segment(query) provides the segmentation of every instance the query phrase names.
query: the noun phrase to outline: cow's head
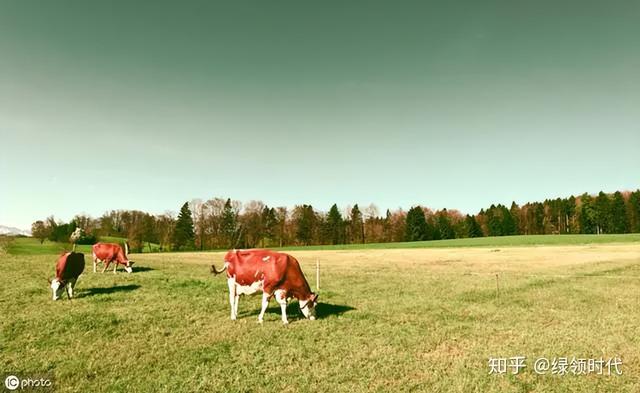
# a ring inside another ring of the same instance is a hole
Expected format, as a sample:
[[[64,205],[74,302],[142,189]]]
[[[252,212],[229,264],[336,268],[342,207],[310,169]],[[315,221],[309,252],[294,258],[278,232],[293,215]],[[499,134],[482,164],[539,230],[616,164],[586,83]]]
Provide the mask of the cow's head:
[[[308,299],[299,301],[301,311],[305,317],[311,320],[315,320],[316,314],[315,308],[316,308],[318,296],[317,294],[312,293]]]
[[[54,278],[54,279],[50,281],[50,286],[52,290],[52,298],[54,301],[59,299],[61,296],[63,292],[65,285],[66,284],[60,281],[56,278]]]
[[[126,264],[124,268],[128,273],[132,273],[132,265],[136,262],[130,261],[132,260],[127,260]]]

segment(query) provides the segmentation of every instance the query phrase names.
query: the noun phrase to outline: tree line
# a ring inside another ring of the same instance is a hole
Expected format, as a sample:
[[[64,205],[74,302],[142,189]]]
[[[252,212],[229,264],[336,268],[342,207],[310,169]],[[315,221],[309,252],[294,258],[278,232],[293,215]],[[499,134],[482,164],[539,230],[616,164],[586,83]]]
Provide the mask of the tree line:
[[[135,210],[111,210],[96,218],[78,214],[68,223],[56,221],[53,216],[32,224],[32,235],[42,241],[46,239],[66,242],[75,228],[81,228],[83,234],[78,244],[93,244],[101,237],[110,236],[127,238],[132,250],[140,251],[156,243],[162,251],[177,250],[199,250],[264,247],[278,247],[296,245],[325,245],[434,240],[472,237],[547,234],[595,234],[640,232],[640,190],[630,192],[588,194],[528,203],[520,206],[514,202],[508,207],[501,204],[492,205],[474,215],[464,215],[458,211],[445,209],[435,211],[420,205],[413,206],[406,213],[403,209],[387,210],[382,215],[374,204],[361,208],[356,204],[341,210],[335,203],[325,212],[307,204],[297,205],[290,209],[286,207],[271,207],[260,201],[251,201],[245,204],[229,199],[216,198],[204,201],[198,199],[183,204],[178,215],[171,212],[155,215]]]

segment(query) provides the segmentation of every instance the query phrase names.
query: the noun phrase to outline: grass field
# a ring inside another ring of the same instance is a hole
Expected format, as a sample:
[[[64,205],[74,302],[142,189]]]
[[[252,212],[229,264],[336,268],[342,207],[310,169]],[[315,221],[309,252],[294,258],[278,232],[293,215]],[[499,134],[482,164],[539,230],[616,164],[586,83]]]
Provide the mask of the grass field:
[[[635,233],[631,234],[616,234],[594,235],[577,234],[563,235],[526,235],[491,237],[468,238],[410,242],[380,243],[354,244],[342,245],[332,245],[289,247],[283,247],[282,250],[346,250],[369,249],[396,249],[419,248],[446,248],[469,247],[502,247],[525,246],[569,245],[592,244],[625,243],[630,242],[640,242],[640,233]]]
[[[7,249],[8,253],[15,255],[35,255],[58,254],[71,250],[72,245],[65,243],[53,242],[46,240],[42,244],[38,239],[23,237],[8,239]],[[116,237],[101,237],[99,241],[121,244],[127,239]],[[76,251],[91,254],[91,245],[76,245]],[[151,252],[157,252],[160,247],[156,244],[151,243]],[[145,245],[143,252],[149,252],[148,246]]]
[[[92,274],[88,258],[86,272],[78,281],[76,299],[53,302],[45,278],[53,276],[55,255],[0,255],[5,285],[0,286],[0,372],[53,373],[57,391],[96,392],[170,392],[203,391],[238,392],[274,391],[297,392],[423,391],[428,392],[640,392],[640,243],[624,238],[627,243],[502,247],[494,243],[482,247],[346,250],[291,250],[300,261],[311,285],[315,286],[315,260],[321,263],[321,286],[317,321],[302,320],[295,301],[289,309],[290,326],[280,324],[279,309],[273,301],[262,325],[256,323],[260,297],[241,297],[239,321],[230,321],[225,279],[208,274],[209,264],[222,265],[222,253],[132,254],[137,266],[133,274]],[[531,369],[534,358],[543,357],[622,358],[622,376],[536,375]],[[519,375],[489,375],[488,357],[527,356],[527,367]]]

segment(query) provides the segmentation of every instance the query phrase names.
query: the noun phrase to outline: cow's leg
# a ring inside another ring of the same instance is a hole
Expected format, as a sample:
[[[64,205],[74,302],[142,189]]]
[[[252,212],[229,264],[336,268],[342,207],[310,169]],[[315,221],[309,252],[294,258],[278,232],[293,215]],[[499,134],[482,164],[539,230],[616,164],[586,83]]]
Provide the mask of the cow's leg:
[[[93,258],[93,273],[96,273],[97,271],[97,265],[98,261],[96,256],[94,253]]]
[[[106,271],[110,264],[110,261],[104,261],[104,266],[102,272],[103,274]]]
[[[231,320],[236,320],[237,315],[236,312],[236,285],[235,278],[228,278],[229,299],[231,311],[231,317],[230,315]]]
[[[261,323],[263,322],[263,318],[266,311],[269,303],[270,295],[265,292],[263,292],[262,301],[261,311],[258,318],[258,322]]]
[[[73,298],[73,291],[76,281],[75,279],[70,279],[66,287],[67,292],[68,296],[69,299]]]
[[[283,324],[288,324],[288,322],[286,312],[287,302],[286,295],[286,291],[282,290],[277,290],[275,291],[275,295],[276,301],[280,304],[282,315],[282,320]]]

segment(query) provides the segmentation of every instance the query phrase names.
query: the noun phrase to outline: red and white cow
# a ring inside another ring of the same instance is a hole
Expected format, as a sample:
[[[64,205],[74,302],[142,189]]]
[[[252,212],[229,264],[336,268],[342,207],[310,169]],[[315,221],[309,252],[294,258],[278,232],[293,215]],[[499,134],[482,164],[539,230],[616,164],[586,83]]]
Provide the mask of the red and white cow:
[[[127,256],[128,252],[128,247],[125,241],[125,249],[124,251],[120,245],[112,243],[97,243],[92,246],[93,264],[93,271],[95,274],[98,262],[104,262],[105,265],[102,272],[104,273],[109,266],[111,262],[114,262],[114,272],[115,274],[119,264],[124,266],[124,270],[131,274],[134,262],[129,260]]]
[[[70,300],[73,296],[73,290],[78,278],[84,270],[85,264],[84,253],[67,252],[60,256],[56,264],[56,277],[49,282],[53,293],[53,299],[54,301],[60,298],[65,288]]]
[[[231,307],[231,320],[237,319],[239,296],[244,294],[249,295],[262,291],[262,307],[257,321],[262,323],[270,299],[275,296],[276,300],[281,306],[283,324],[288,324],[286,312],[287,299],[292,298],[298,299],[301,311],[305,317],[314,320],[318,296],[311,291],[298,262],[295,258],[287,254],[266,250],[234,250],[228,252],[224,259],[224,268],[219,271],[212,264],[211,272],[217,275],[227,270],[229,293],[229,299]]]

